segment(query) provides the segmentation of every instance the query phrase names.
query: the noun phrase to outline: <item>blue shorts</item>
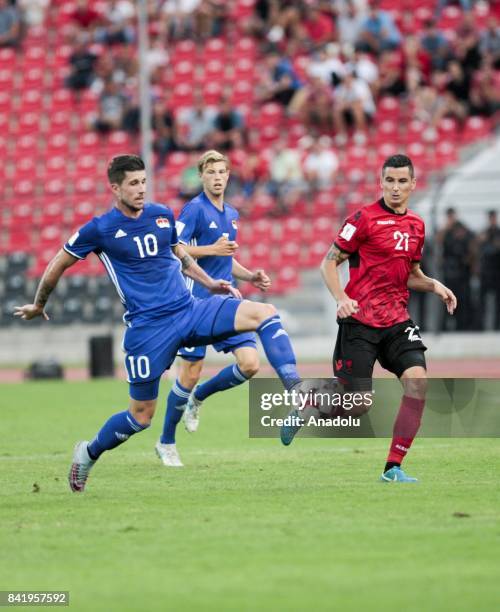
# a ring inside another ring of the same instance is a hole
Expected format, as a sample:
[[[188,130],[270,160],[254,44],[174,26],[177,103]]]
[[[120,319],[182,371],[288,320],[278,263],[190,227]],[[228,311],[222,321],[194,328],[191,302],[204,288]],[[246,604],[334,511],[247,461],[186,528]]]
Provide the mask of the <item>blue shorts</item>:
[[[193,298],[187,308],[163,319],[139,326],[132,326],[126,330],[123,345],[125,353],[125,364],[130,385],[130,397],[140,401],[157,399],[161,374],[171,366],[180,347],[185,346],[202,346],[223,341],[237,334],[234,327],[235,315],[241,301],[230,297],[216,295],[206,299]]]
[[[243,332],[222,341],[213,343],[213,348],[218,352],[228,353],[240,348],[246,347],[257,348],[256,337],[253,332]],[[177,355],[188,361],[194,362],[204,359],[206,354],[207,346],[189,347],[186,346],[179,349]]]

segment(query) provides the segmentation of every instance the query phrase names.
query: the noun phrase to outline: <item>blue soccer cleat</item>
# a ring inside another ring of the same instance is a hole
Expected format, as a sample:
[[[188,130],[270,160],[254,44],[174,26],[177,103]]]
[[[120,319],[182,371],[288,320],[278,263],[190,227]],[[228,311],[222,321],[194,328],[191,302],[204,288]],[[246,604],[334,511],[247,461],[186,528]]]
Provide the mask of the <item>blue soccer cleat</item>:
[[[294,409],[287,414],[286,420],[287,424],[282,425],[280,429],[280,438],[282,443],[286,446],[290,445],[293,440],[295,436],[303,425],[304,421],[301,417],[298,410]]]
[[[395,466],[381,475],[379,480],[382,482],[390,482],[413,483],[417,483],[418,479],[408,476],[405,473],[400,467]]]

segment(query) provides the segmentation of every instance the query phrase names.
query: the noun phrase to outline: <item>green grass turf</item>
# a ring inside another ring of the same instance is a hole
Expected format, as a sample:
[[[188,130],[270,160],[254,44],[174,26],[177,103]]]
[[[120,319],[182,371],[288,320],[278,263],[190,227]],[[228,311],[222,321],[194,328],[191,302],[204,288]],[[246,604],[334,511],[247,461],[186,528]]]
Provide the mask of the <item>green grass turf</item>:
[[[0,589],[70,590],[71,610],[95,611],[158,610],[384,610],[495,610],[499,601],[500,498],[499,473],[500,446],[497,440],[419,439],[407,462],[408,472],[421,478],[419,486],[385,485],[377,482],[387,449],[388,440],[298,440],[289,448],[282,448],[278,440],[248,439],[247,388],[234,389],[206,402],[199,432],[191,436],[179,430],[178,443],[185,469],[164,469],[152,451],[164,417],[162,405],[152,428],[103,458],[92,473],[85,494],[71,494],[65,480],[75,440],[91,437],[109,414],[126,408],[127,386],[118,380],[81,383],[35,383],[1,386],[0,509]],[[167,391],[162,385],[162,404]]]

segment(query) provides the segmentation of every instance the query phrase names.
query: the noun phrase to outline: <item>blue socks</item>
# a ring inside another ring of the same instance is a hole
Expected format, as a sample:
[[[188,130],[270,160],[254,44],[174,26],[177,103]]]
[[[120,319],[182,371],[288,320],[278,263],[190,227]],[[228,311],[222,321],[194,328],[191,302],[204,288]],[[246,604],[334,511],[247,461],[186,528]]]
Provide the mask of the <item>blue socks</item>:
[[[176,380],[167,398],[167,407],[162,434],[159,441],[164,444],[174,444],[176,428],[181,418],[191,391],[185,388]]]
[[[256,331],[259,336],[268,360],[277,373],[286,389],[290,389],[295,385],[301,381],[301,379],[297,371],[295,355],[287,333],[282,326],[281,320],[279,315],[275,315],[262,322]]]
[[[91,459],[96,460],[105,451],[113,449],[126,441],[131,436],[149,427],[149,425],[142,425],[138,423],[129,411],[124,411],[116,414],[109,418],[93,440],[89,443],[88,448],[89,455]]]
[[[248,379],[239,368],[237,364],[233,364],[223,369],[216,375],[204,383],[198,386],[195,391],[195,396],[198,400],[203,401],[212,394],[237,386],[247,381]]]

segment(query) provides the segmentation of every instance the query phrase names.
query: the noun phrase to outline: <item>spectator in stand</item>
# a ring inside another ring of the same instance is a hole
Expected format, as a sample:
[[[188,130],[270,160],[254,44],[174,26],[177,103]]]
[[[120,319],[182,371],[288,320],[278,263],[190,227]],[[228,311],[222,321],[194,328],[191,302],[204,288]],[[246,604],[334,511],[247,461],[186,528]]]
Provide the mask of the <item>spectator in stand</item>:
[[[19,45],[21,37],[21,20],[19,11],[16,7],[11,5],[7,0],[0,0],[0,47],[16,47]]]
[[[215,130],[213,136],[216,148],[226,150],[241,147],[244,140],[244,123],[242,115],[237,109],[232,107],[231,103],[228,97],[223,97],[220,102],[218,107],[218,111],[214,119],[214,126]]]
[[[401,35],[390,13],[379,9],[379,0],[371,0],[369,13],[363,22],[361,27],[361,31],[356,46],[358,49],[378,55],[383,51],[397,49],[401,43]]]
[[[447,75],[448,79],[446,86],[446,90],[449,96],[449,104],[454,110],[453,114],[464,119],[467,114],[469,101],[470,89],[470,77],[463,69],[461,64],[457,60],[452,60],[448,65]]]
[[[500,70],[500,26],[498,25],[498,21],[496,17],[490,17],[488,21],[487,28],[481,33],[479,47],[482,57],[491,61],[496,70]]]
[[[378,83],[380,74],[378,65],[375,63],[370,55],[364,52],[354,49],[347,65],[347,69],[350,70],[369,85],[371,90],[375,95],[378,90]]]
[[[312,48],[316,48],[321,45],[331,42],[335,39],[335,28],[333,19],[328,15],[323,12],[316,5],[312,4],[303,9],[299,27],[299,38],[306,43],[306,47]]]
[[[80,29],[84,30],[88,33],[92,33],[97,27],[99,25],[103,23],[103,16],[92,7],[88,5],[88,0],[77,0],[75,8],[70,15],[70,20],[76,24]]]
[[[269,167],[269,172],[270,180],[267,187],[270,193],[278,198],[279,204],[286,210],[290,204],[298,198],[304,189],[305,185],[300,153],[298,149],[288,147],[284,137],[280,137],[273,144],[273,149],[272,156]]]
[[[80,91],[89,88],[92,84],[95,78],[95,69],[97,60],[97,56],[89,50],[89,44],[88,35],[83,31],[77,34],[76,44],[69,59],[69,63],[71,68],[71,72],[66,81],[66,86],[75,91]]]
[[[413,35],[405,36],[403,47],[404,65],[406,88],[409,95],[413,97],[418,89],[425,83],[429,82],[431,70],[431,62],[429,54],[421,48],[417,37]]]
[[[490,210],[488,213],[488,227],[479,235],[479,255],[480,299],[480,328],[487,329],[488,301],[490,295],[493,302],[493,328],[500,331],[500,228],[498,224],[498,210]]]
[[[122,126],[127,106],[127,98],[123,95],[121,85],[112,80],[108,80],[105,85],[99,99],[99,106],[98,115],[94,123],[94,127],[100,134],[105,134],[113,130],[120,129]]]
[[[304,161],[304,170],[306,179],[309,184],[310,189],[315,190],[327,188],[333,185],[339,165],[339,160],[332,148],[332,144],[331,139],[327,136],[321,136],[320,138],[312,142],[308,153]]]
[[[310,77],[314,78],[318,77],[326,84],[330,86],[334,86],[338,85],[344,76],[345,72],[345,65],[340,56],[340,49],[338,45],[334,43],[331,43],[319,48],[312,57],[307,68],[307,73]]]
[[[211,37],[216,37],[221,36],[227,18],[228,8],[225,0],[202,0],[197,13],[195,38],[205,40]]]
[[[194,92],[193,106],[181,110],[178,116],[178,143],[181,148],[188,150],[198,151],[202,149],[215,148],[212,140],[212,136],[214,129],[214,122],[216,114],[214,108],[206,105],[202,94],[198,91]]]
[[[30,27],[34,26],[38,26],[42,24],[45,18],[46,12],[50,4],[50,0],[17,0],[17,5],[22,12],[24,22]]]
[[[358,6],[351,0],[347,0],[344,2],[337,2],[337,29],[339,40],[343,48],[347,45],[354,48],[360,36],[363,24],[366,18],[366,10]]]
[[[163,29],[168,40],[175,40],[192,37],[196,29],[195,22],[195,15],[200,6],[201,0],[166,0],[163,4],[161,9],[162,13],[161,19],[163,23]]]
[[[254,36],[261,40],[265,38],[271,27],[271,24],[275,21],[279,6],[279,0],[256,0],[254,7],[254,13],[249,22],[246,29],[249,35]]]
[[[135,9],[134,3],[130,0],[109,0],[109,6],[107,6],[104,26],[97,29],[96,35],[98,41],[109,45],[122,44],[129,44],[133,42],[135,37],[134,29]]]
[[[292,103],[294,97],[300,89],[302,85],[295,72],[289,59],[283,57],[273,48],[265,58],[268,70],[264,76],[262,84],[263,91],[261,98],[266,101],[275,101],[286,107]]]
[[[500,110],[500,83],[490,60],[485,59],[479,70],[474,73],[471,86],[470,97],[469,96],[471,113],[488,117],[493,115]]]
[[[475,23],[473,13],[468,13],[463,16],[462,21],[456,29],[456,39],[454,45],[454,56],[461,64],[465,72],[469,74],[478,69],[481,63],[479,31]]]
[[[458,307],[454,318],[456,325],[456,331],[465,331],[470,329],[474,320],[471,297],[471,281],[475,258],[475,241],[474,234],[458,219],[455,209],[450,208],[446,210],[445,227],[436,234],[436,243],[441,247],[441,265],[443,282],[457,297]],[[450,320],[443,315],[440,324],[440,331],[446,330],[446,322]]]
[[[380,54],[379,59],[379,69],[378,94],[382,96],[386,95],[393,96],[400,96],[406,92],[406,82],[404,70],[404,56],[399,50],[397,51],[385,51]]]
[[[175,118],[169,107],[162,101],[158,100],[154,102],[152,112],[152,126],[155,135],[154,142],[154,151],[158,154],[157,163],[157,167],[162,168],[169,153],[178,149]]]
[[[335,88],[334,95],[334,119],[337,136],[336,138],[337,144],[344,144],[347,139],[347,130],[348,126],[352,126],[355,131],[355,139],[358,144],[363,144],[366,138],[365,133],[367,125],[372,119],[376,109],[371,91],[367,83],[353,74],[352,70],[348,70],[341,84]]]
[[[319,77],[312,77],[305,85],[297,95],[290,111],[304,123],[307,127],[316,132],[332,132],[334,127],[333,116],[333,92],[331,86]]]
[[[445,69],[452,55],[449,43],[442,32],[439,30],[435,21],[430,19],[424,23],[424,27],[420,39],[421,48],[431,57],[431,68],[440,70]]]

